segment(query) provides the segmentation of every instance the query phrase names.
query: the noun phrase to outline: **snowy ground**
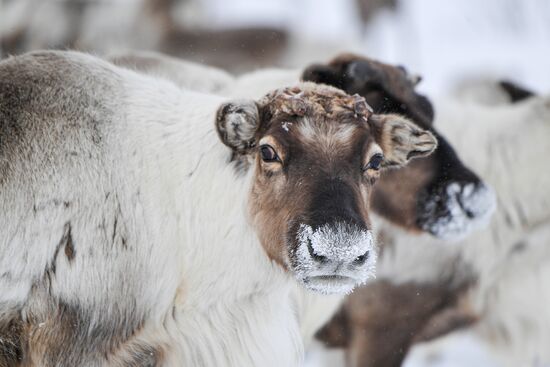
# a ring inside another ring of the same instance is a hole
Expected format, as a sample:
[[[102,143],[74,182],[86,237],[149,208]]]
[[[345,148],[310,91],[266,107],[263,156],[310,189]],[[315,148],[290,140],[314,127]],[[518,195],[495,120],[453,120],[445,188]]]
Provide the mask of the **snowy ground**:
[[[499,365],[493,356],[489,353],[482,340],[477,339],[469,333],[456,332],[434,342],[414,347],[409,354],[404,364],[404,367],[462,367],[466,366],[471,367],[498,367]]]
[[[481,340],[477,339],[469,333],[463,333],[457,332],[431,343],[421,344],[413,348],[404,362],[403,367],[500,367],[499,363],[488,351]],[[343,353],[339,350],[328,350],[322,347],[319,343],[315,343],[309,350],[303,367],[344,367],[345,363]]]

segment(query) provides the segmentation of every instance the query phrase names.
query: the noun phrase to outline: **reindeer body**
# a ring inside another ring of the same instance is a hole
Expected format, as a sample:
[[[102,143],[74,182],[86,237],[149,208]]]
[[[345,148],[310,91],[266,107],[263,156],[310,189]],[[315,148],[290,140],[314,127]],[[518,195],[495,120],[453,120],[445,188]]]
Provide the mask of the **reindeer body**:
[[[332,331],[346,330],[352,337],[344,341],[349,366],[360,366],[366,364],[384,366],[400,366],[409,346],[414,344],[409,358],[417,363],[428,365],[443,358],[448,351],[453,351],[454,343],[462,336],[470,337],[491,352],[492,357],[504,366],[537,366],[550,362],[548,351],[550,315],[547,308],[549,296],[547,282],[550,275],[550,225],[549,200],[544,190],[550,183],[545,156],[548,149],[547,138],[550,133],[550,113],[548,97],[533,97],[516,104],[484,105],[462,98],[435,101],[439,112],[436,124],[458,150],[462,158],[471,164],[496,191],[498,206],[488,228],[474,233],[466,239],[453,243],[424,236],[415,236],[397,231],[394,226],[381,222],[375,224],[385,235],[386,247],[379,260],[377,281],[355,291],[344,308],[347,320],[335,319],[331,324]],[[385,351],[377,346],[379,340],[392,347]],[[442,338],[437,337],[458,329],[463,329]],[[388,330],[401,330],[393,335],[385,334]],[[382,301],[369,303],[367,296]]]
[[[41,366],[163,365],[172,366],[255,365],[297,365],[301,354],[297,325],[285,321],[293,318],[292,305],[279,300],[287,298],[292,284],[287,274],[268,259],[245,220],[248,175],[238,177],[227,162],[228,149],[216,141],[212,121],[221,99],[192,92],[184,93],[171,84],[123,70],[89,56],[75,53],[43,52],[10,59],[2,63],[1,80],[1,216],[3,239],[0,248],[0,306],[0,331],[19,331],[6,347],[6,365]],[[258,340],[274,341],[266,345]]]
[[[486,106],[470,102],[440,101],[442,114],[440,124],[460,149],[464,158],[473,164],[495,188],[498,198],[498,207],[488,229],[480,232],[458,244],[462,261],[473,270],[478,280],[462,300],[463,307],[479,315],[479,322],[469,330],[493,349],[494,355],[504,366],[535,365],[550,363],[550,357],[547,346],[550,341],[550,314],[547,306],[550,295],[547,285],[550,274],[550,199],[545,190],[550,184],[550,176],[545,158],[549,149],[547,138],[550,133],[550,99],[546,96],[529,98],[521,102],[497,106]]]

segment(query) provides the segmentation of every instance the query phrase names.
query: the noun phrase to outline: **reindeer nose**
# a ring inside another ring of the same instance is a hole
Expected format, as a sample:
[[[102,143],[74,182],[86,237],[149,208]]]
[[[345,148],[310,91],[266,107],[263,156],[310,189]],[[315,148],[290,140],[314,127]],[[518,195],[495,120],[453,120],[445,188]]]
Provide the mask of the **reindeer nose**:
[[[313,247],[312,242],[310,238],[307,238],[307,248],[310,255],[313,260],[320,263],[324,263],[328,262],[328,258],[327,257],[322,255],[318,255],[315,251]]]
[[[494,192],[491,188],[482,183],[478,183],[477,185],[472,183],[465,185],[459,189],[455,189],[457,201],[467,217],[473,220],[483,218],[491,214],[495,207],[496,199]]]
[[[329,263],[331,260],[326,256],[317,254],[314,249],[310,239],[307,239],[307,248],[310,255],[313,260],[318,263],[323,264]],[[368,250],[364,253],[354,258],[351,262],[353,265],[358,266],[365,264],[366,260],[369,258],[370,250]],[[336,259],[336,261],[342,262],[342,259]]]
[[[306,247],[311,261],[319,265],[330,266],[343,266],[347,267],[362,266],[369,259],[370,253],[374,246],[374,241],[371,231],[367,230],[356,225],[344,223],[339,223],[335,224],[326,224],[315,229],[307,225],[302,225],[299,234],[300,245]]]
[[[296,275],[308,289],[326,294],[337,293],[350,293],[354,287],[367,281],[374,276],[376,267],[377,253],[372,233],[364,226],[358,225],[352,222],[335,221],[331,223],[326,223],[320,226],[314,226],[310,224],[300,224],[297,233],[297,247],[291,259],[293,268]]]
[[[419,219],[419,226],[439,238],[444,238],[450,240],[459,240],[475,229],[481,228],[487,225],[496,207],[496,195],[492,188],[481,182],[452,182],[437,189],[437,195],[433,195],[422,204]]]
[[[354,259],[353,264],[359,266],[364,264],[369,257],[370,251],[371,250],[367,250],[364,254],[359,256]]]

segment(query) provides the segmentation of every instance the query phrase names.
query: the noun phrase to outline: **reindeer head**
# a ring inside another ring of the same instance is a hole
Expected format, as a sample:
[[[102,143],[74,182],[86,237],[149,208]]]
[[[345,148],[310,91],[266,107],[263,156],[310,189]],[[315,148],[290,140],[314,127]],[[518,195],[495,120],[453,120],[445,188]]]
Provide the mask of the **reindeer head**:
[[[462,162],[450,144],[433,126],[434,112],[430,101],[424,96],[417,93],[415,89],[421,78],[409,74],[405,68],[386,64],[364,57],[351,54],[342,54],[326,64],[312,65],[305,70],[302,76],[304,80],[336,86],[348,93],[357,93],[365,98],[375,113],[397,113],[409,118],[422,128],[429,130],[438,139],[438,146],[434,153],[428,157],[416,160],[403,169],[386,172],[383,176],[373,195],[372,204],[373,210],[394,223],[414,231],[425,231],[442,238],[458,239],[468,234],[471,230],[486,224],[494,209],[496,200],[493,191],[472,171]]]
[[[239,167],[254,170],[249,200],[249,210],[251,221],[268,256],[289,270],[308,288],[326,293],[349,291],[372,276],[377,253],[368,213],[369,196],[382,169],[406,164],[413,157],[429,155],[435,148],[436,142],[432,134],[419,128],[408,120],[396,115],[374,115],[362,97],[350,96],[335,88],[304,82],[296,87],[274,91],[259,101],[238,101],[226,103],[218,110],[217,129],[223,143],[230,147]]]

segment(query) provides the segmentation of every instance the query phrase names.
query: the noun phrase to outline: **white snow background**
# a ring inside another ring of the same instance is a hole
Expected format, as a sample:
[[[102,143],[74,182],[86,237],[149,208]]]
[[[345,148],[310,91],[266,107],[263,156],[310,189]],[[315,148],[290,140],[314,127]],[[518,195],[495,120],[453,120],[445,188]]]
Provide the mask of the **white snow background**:
[[[263,26],[268,25],[285,27],[309,42],[317,42],[325,46],[322,53],[316,54],[308,51],[288,61],[289,66],[302,67],[304,63],[320,57],[317,61],[324,61],[335,54],[335,50],[353,50],[387,62],[406,65],[409,70],[425,76],[420,89],[431,94],[446,92],[457,82],[467,77],[484,76],[504,77],[518,81],[539,92],[550,92],[550,0],[401,0],[396,11],[381,11],[366,28],[362,26],[354,6],[355,0],[264,0],[260,1],[238,0],[204,0],[204,17],[209,20],[209,25],[220,28],[247,25]]]

